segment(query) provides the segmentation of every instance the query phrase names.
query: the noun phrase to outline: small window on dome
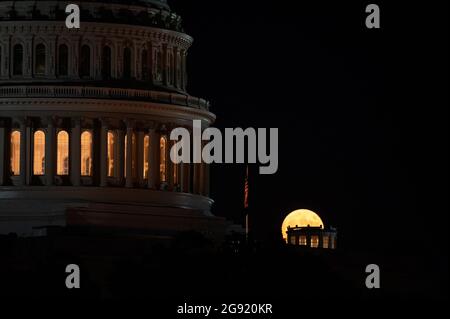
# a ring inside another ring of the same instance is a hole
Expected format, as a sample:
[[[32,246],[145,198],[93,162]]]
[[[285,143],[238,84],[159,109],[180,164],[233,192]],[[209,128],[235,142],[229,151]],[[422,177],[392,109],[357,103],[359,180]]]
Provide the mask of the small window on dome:
[[[58,75],[61,76],[67,76],[68,74],[68,65],[69,61],[68,54],[69,56],[68,46],[64,44],[63,44],[59,46],[58,55]]]
[[[127,47],[127,48],[124,49],[123,62],[123,78],[126,79],[130,79],[131,77],[131,72],[132,56],[131,49]]]
[[[91,75],[91,50],[89,46],[87,45],[83,45],[81,49],[80,71],[80,77],[90,77]]]
[[[102,60],[102,77],[105,79],[110,79],[112,74],[112,51],[110,47],[109,46],[105,46],[103,49]]]
[[[41,43],[36,46],[35,51],[35,74],[38,75],[45,75],[46,71],[46,49],[45,45]]]
[[[23,59],[24,61],[23,54],[23,46],[20,44],[16,44],[13,49],[13,75],[23,75]]]

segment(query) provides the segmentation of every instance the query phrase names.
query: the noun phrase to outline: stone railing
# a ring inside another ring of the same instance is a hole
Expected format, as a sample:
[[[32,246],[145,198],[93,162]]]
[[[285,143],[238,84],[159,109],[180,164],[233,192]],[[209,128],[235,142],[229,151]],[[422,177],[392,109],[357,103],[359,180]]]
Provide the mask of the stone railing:
[[[200,109],[209,110],[210,103],[203,99],[187,95],[148,90],[98,87],[64,86],[4,86],[0,88],[0,98],[43,98],[47,97],[52,98],[90,98],[123,100],[144,101],[180,105]]]

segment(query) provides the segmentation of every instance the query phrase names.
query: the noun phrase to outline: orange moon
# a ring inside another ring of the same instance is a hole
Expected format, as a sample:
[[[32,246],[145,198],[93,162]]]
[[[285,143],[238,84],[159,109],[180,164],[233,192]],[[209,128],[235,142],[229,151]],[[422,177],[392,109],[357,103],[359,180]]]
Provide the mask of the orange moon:
[[[324,224],[319,215],[314,212],[310,210],[304,209],[300,209],[294,211],[287,215],[282,224],[282,230],[281,228],[283,238],[286,242],[287,236],[286,232],[288,227],[307,227],[308,225],[312,227],[319,227],[324,228]]]

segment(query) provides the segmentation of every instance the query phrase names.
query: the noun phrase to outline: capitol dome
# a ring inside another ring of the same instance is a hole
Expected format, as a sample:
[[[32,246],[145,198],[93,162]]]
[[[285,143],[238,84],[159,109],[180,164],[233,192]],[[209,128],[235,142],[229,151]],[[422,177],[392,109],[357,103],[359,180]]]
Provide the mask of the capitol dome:
[[[205,129],[216,120],[206,100],[189,95],[187,91],[187,53],[194,39],[183,32],[180,17],[171,11],[166,0],[105,0],[80,2],[81,16],[81,29],[68,29],[65,25],[65,7],[70,1],[23,1],[0,1],[0,234],[13,232],[22,235],[32,235],[41,227],[75,225],[140,230],[163,236],[179,231],[193,230],[209,233],[223,226],[224,221],[211,215],[212,201],[209,197],[209,167],[203,164],[172,164],[169,155],[171,130],[180,126],[192,131],[192,120],[201,120]]]

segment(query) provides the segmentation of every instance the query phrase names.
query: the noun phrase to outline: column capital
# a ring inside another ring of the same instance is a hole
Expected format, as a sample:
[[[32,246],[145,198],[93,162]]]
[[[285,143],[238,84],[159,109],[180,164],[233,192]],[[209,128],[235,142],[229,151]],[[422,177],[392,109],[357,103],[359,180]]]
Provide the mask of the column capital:
[[[162,134],[167,134],[168,132],[167,124],[165,123],[161,124],[160,124],[158,128],[158,131]]]
[[[73,117],[72,116],[71,121],[72,126],[81,125],[82,119],[81,117]]]
[[[136,124],[136,120],[134,119],[128,119],[128,118],[124,120],[124,122],[127,128],[134,128],[134,127]]]
[[[145,122],[145,123],[148,128],[148,130],[153,130],[153,131],[157,129],[158,123],[155,121],[147,121],[149,122]]]
[[[100,123],[103,128],[107,128],[111,126],[111,120],[110,118],[102,117],[100,118],[99,119]]]
[[[50,125],[55,126],[56,124],[56,120],[57,120],[56,116],[48,116],[44,118],[45,122],[45,125],[46,123],[49,127]]]
[[[19,124],[21,126],[25,126],[29,125],[30,119],[27,117],[15,117],[14,119],[13,117],[13,122],[15,122]]]

